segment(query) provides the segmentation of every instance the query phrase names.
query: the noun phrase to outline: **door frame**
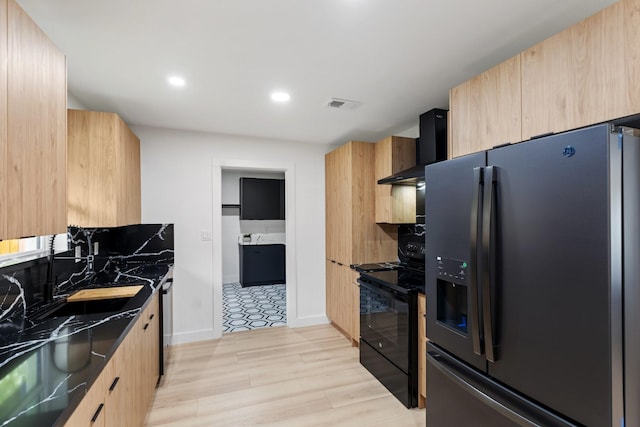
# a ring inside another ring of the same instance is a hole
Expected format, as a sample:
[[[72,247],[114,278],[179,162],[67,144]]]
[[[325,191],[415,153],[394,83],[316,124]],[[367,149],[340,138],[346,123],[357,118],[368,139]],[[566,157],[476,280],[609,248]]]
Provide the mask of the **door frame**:
[[[243,160],[228,160],[214,159],[212,171],[213,192],[212,203],[213,260],[212,265],[213,289],[213,339],[221,338],[223,333],[223,302],[222,298],[223,280],[222,257],[222,231],[222,173],[223,169],[238,170],[246,170],[256,172],[285,172],[285,240],[286,248],[285,252],[286,264],[286,299],[287,327],[295,327],[297,316],[297,275],[295,235],[296,226],[295,205],[295,164],[288,162],[251,161]]]

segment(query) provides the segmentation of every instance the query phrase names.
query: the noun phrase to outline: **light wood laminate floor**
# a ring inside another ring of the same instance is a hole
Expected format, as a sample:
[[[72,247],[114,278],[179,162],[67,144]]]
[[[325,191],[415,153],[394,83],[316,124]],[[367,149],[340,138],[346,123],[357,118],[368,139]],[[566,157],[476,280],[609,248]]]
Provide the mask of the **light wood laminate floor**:
[[[147,426],[276,426],[280,427],[331,426],[388,427],[425,426],[425,410],[407,409],[359,363],[357,349],[329,324],[295,329],[281,327],[226,334],[218,340],[174,346],[167,374],[157,391],[153,405],[147,419]]]

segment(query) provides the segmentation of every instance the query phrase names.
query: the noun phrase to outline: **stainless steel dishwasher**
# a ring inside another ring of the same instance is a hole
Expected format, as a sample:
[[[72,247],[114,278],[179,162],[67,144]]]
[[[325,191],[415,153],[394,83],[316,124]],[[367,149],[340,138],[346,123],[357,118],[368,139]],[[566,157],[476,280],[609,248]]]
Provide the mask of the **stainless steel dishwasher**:
[[[170,348],[172,339],[173,327],[173,321],[172,317],[173,305],[172,298],[173,274],[172,272],[162,285],[162,327],[162,332],[160,337],[161,341],[160,362],[160,374],[161,376],[165,374],[170,360]]]

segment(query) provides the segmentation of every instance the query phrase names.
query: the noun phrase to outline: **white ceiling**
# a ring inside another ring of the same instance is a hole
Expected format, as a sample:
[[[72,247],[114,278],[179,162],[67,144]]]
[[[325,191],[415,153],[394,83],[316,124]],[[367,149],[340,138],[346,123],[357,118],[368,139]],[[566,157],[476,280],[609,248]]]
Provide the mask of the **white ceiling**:
[[[448,89],[613,3],[609,0],[190,0],[17,0],[68,57],[68,91],[89,109],[118,112],[129,125],[145,125],[336,145],[351,139],[374,141],[416,124],[418,115],[434,107],[448,108]],[[324,105],[332,97],[361,101],[363,105],[352,111],[330,109]],[[268,96],[275,88],[291,92],[291,101],[285,105],[275,105]],[[188,85],[178,90],[165,82],[170,74],[182,74]]]

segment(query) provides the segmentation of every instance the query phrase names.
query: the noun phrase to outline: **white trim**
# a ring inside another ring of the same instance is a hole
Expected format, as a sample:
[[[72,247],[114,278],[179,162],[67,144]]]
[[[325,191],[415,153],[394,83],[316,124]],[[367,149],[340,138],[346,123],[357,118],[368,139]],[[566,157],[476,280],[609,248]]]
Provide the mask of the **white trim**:
[[[296,221],[295,198],[296,181],[295,164],[288,162],[272,162],[237,160],[226,160],[214,159],[212,171],[213,191],[212,227],[213,235],[219,237],[213,239],[213,257],[212,264],[213,290],[212,294],[213,300],[213,334],[216,339],[222,337],[223,327],[222,291],[223,283],[222,258],[222,243],[220,237],[222,233],[222,169],[285,172],[285,203],[286,221],[285,226],[286,238],[286,282],[287,286],[286,297],[287,327],[298,327],[301,320],[303,324],[307,321],[297,318],[297,271],[296,248]]]
[[[313,326],[330,323],[329,319],[324,315],[319,315],[317,316],[298,317],[295,321],[295,324],[287,326],[291,327],[296,327],[294,328]]]
[[[176,333],[174,332],[171,338],[171,345],[177,345],[189,343],[194,342],[212,340],[216,338],[212,329],[205,330],[195,331]]]

